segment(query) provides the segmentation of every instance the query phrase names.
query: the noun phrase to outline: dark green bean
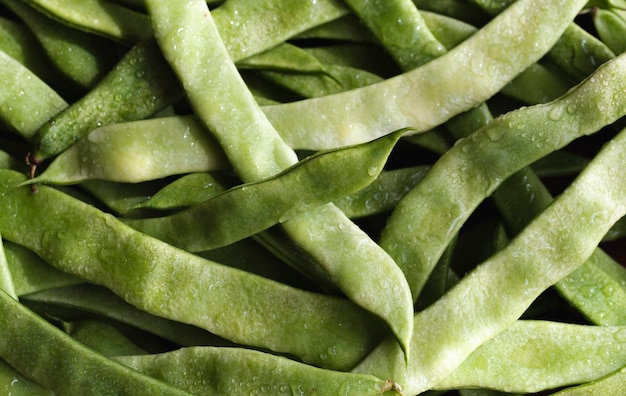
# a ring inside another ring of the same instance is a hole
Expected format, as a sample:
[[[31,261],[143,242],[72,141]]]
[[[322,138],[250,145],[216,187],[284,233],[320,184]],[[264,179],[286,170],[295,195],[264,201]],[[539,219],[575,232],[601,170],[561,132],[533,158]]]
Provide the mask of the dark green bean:
[[[71,337],[29,310],[4,292],[0,291],[0,320],[2,337],[0,337],[0,355],[4,360],[23,374],[58,394],[105,395],[133,395],[145,392],[155,395],[186,395],[187,393],[128,368],[110,360],[75,341]]]
[[[293,354],[308,362],[326,367],[349,368],[369,350],[378,339],[381,329],[378,321],[349,301],[298,290],[245,272],[220,265],[185,252],[133,230],[112,216],[49,187],[41,186],[37,194],[15,186],[25,180],[25,176],[8,170],[0,170],[1,183],[0,224],[4,237],[35,252],[52,265],[94,283],[103,284],[132,304],[151,313],[200,327],[233,341]],[[247,318],[245,323],[238,321],[242,316]]]

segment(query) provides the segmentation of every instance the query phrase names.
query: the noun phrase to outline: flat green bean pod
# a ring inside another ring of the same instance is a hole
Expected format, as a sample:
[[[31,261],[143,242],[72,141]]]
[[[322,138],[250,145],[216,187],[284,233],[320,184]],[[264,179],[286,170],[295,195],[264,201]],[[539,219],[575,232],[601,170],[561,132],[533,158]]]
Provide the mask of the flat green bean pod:
[[[420,184],[402,199],[392,214],[379,243],[388,251],[404,271],[416,298],[428,275],[449,242],[472,212],[503,180],[525,166],[581,136],[593,133],[626,114],[626,103],[622,97],[626,89],[626,82],[623,77],[626,67],[626,56],[621,56],[602,66],[588,79],[562,97],[553,102],[519,109],[497,118],[467,138],[460,141],[437,161]]]
[[[477,348],[511,326],[543,291],[580,266],[592,253],[610,226],[626,213],[626,179],[620,176],[622,166],[626,165],[626,129],[607,144],[570,186],[504,248],[486,260],[463,278],[441,298],[415,316],[414,331],[410,351],[415,354],[406,366],[402,351],[394,339],[388,338],[361,363],[354,371],[385,377],[402,384],[408,394],[415,394],[431,388],[446,378]]]
[[[119,329],[113,325],[103,321],[90,319],[83,319],[68,322],[64,321],[61,323],[63,330],[73,338],[106,356],[125,355],[140,355],[148,353],[127,338]]]
[[[57,113],[67,107],[66,101],[44,82],[34,74],[4,52],[0,51],[0,85],[4,88],[0,89],[0,120],[11,129],[28,140],[32,139],[40,126]]]
[[[405,131],[401,130],[376,140],[359,145],[317,153],[303,160],[272,177],[259,182],[242,184],[186,210],[169,216],[140,219],[127,219],[125,223],[140,231],[191,252],[203,251],[227,245],[243,239],[339,198],[364,188],[376,179],[382,169],[394,145]],[[350,177],[339,179],[334,177],[342,172],[349,172]]]
[[[286,358],[248,349],[236,348],[202,347],[190,347],[160,354],[125,356],[117,356],[113,359],[145,374],[169,383],[194,394],[204,394],[245,395],[249,394],[274,396],[283,395],[346,395],[350,394],[367,395],[378,395],[398,388],[396,384],[367,375],[326,370],[303,364]]]
[[[597,8],[593,10],[593,22],[599,36],[606,45],[616,54],[620,54],[626,51],[626,40],[623,39],[626,34],[626,12],[622,16],[614,10],[608,9]]]
[[[34,166],[46,159],[63,151],[93,129],[115,123],[143,119],[152,115],[173,102],[181,96],[180,87],[171,70],[165,62],[153,61],[161,56],[157,45],[151,38],[134,46],[96,86],[80,99],[41,126],[35,135],[33,152],[29,154],[29,162]]]
[[[145,15],[106,0],[82,0],[78,1],[40,0],[28,0],[27,3],[41,10],[50,16],[63,22],[74,28],[101,35],[111,39],[115,39],[128,44],[132,44],[150,37],[152,33],[149,20]]]
[[[122,364],[114,362],[84,346],[16,301],[4,292],[0,290],[0,321],[2,329],[2,337],[0,337],[0,357],[19,371],[57,394],[110,395],[131,395],[146,392],[156,395],[188,395],[188,393],[130,369]]]
[[[509,328],[475,350],[451,375],[434,387],[440,389],[469,388],[486,388],[515,393],[532,393],[592,381],[611,373],[626,365],[626,326],[596,326],[578,325],[547,321],[518,321]]]
[[[25,180],[25,176],[10,170],[0,170],[0,227],[5,238],[31,250],[55,267],[95,283],[104,285],[133,305],[154,314],[203,328],[232,341],[292,354],[310,363],[331,368],[349,368],[369,350],[380,337],[381,325],[374,317],[347,300],[303,291],[200,258],[133,230],[110,215],[52,188],[41,186],[36,194],[25,188],[15,187]]]
[[[7,259],[3,245],[3,243],[0,234],[0,290],[6,293],[17,300],[18,296],[16,291]]]
[[[0,389],[8,390],[9,394],[21,395],[44,396],[54,396],[54,392],[44,387],[29,379],[17,371],[0,358]]]
[[[87,180],[99,179],[115,182],[134,183],[152,180],[178,174],[228,169],[231,167],[218,144],[203,128],[196,118],[188,117],[166,117],[144,120],[123,122],[97,128],[93,130],[55,158],[45,170],[35,178],[29,179],[28,183],[67,184],[75,184]]]
[[[324,148],[366,141],[400,128],[411,127],[417,132],[422,132],[442,123],[455,115],[472,108],[488,99],[547,52],[586,1],[547,1],[519,0],[474,35],[444,55],[416,69],[383,82],[343,93],[267,107],[263,109],[272,124],[291,147]]]
[[[148,334],[155,335],[176,345],[184,346],[201,345],[232,345],[232,343],[225,340],[197,327],[159,317],[138,309],[103,287],[91,284],[82,284],[43,290],[20,296],[21,301],[35,312],[48,314],[61,319],[71,320],[76,318],[76,312],[86,313],[112,323],[120,324],[144,331]]]
[[[274,175],[297,162],[297,155],[281,138],[260,108],[236,68],[222,40],[205,2],[198,0],[185,3],[150,1],[145,2],[153,23],[155,34],[164,55],[176,73],[197,116],[218,140],[237,174],[245,182],[254,182]],[[402,345],[406,345],[411,333],[413,306],[406,279],[393,260],[361,229],[331,203],[295,216],[281,225],[287,235],[320,264],[351,301],[384,319]],[[353,253],[358,250],[358,257]]]
[[[626,385],[626,366],[611,374],[590,383],[581,385],[575,387],[567,388],[553,394],[555,396],[574,396],[597,395],[620,395]]]
[[[40,13],[22,1],[8,0],[1,1],[20,17],[28,26],[40,42],[47,56],[58,70],[71,81],[83,87],[91,87],[109,71],[116,59],[115,47],[113,43],[105,39],[72,29]]]

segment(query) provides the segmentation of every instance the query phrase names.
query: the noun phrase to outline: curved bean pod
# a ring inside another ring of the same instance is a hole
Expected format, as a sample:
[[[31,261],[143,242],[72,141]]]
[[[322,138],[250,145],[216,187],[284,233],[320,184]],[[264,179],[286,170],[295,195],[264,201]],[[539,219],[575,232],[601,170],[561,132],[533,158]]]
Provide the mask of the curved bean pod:
[[[615,54],[600,40],[573,22],[567,28],[559,38],[555,44],[546,55],[546,59],[568,76],[576,83],[584,79],[595,70],[598,66],[615,57]],[[516,0],[507,0],[496,2],[485,0],[472,0],[471,2],[477,5],[484,10],[493,15],[497,14],[511,5]]]
[[[55,114],[67,107],[67,103],[51,88],[34,74],[4,52],[0,51],[0,85],[4,88],[0,89],[0,117],[5,125],[28,140],[32,139],[39,127]]]
[[[427,27],[426,23],[414,3],[410,0],[378,1],[349,0],[345,1],[381,42],[389,48],[385,43],[394,43],[390,54],[406,71],[422,65],[445,53],[446,49],[434,36]]]
[[[151,0],[146,2],[159,45],[181,82],[192,106],[198,116],[220,143],[238,176],[245,182],[257,181],[274,175],[297,162],[296,153],[285,143],[265,116],[243,81],[225,48],[205,2],[198,0],[185,3],[169,2],[165,3]],[[394,261],[364,232],[331,203],[296,216],[281,225],[290,238],[318,261],[348,298],[360,306],[384,319],[403,346],[411,334],[413,305],[406,280]],[[359,256],[353,255],[358,250]]]
[[[369,350],[378,339],[380,325],[376,319],[349,301],[299,290],[200,258],[142,234],[123,224],[112,216],[52,188],[41,186],[37,194],[32,194],[29,189],[14,187],[25,180],[25,176],[12,171],[0,170],[0,229],[5,230],[4,237],[31,250],[55,267],[110,289],[130,303],[150,313],[203,328],[232,341],[292,354],[316,365],[335,368],[349,368]]]
[[[93,129],[119,122],[143,119],[172,103],[181,96],[180,87],[170,68],[162,61],[153,61],[161,56],[157,44],[152,40],[146,40],[134,46],[98,84],[84,96],[69,107],[49,120],[38,130],[34,140],[34,150],[29,155],[29,162],[35,165],[52,156],[57,155]]]
[[[626,179],[618,175],[626,164],[626,129],[608,143],[573,183],[503,249],[492,256],[464,277],[440,299],[416,315],[411,350],[414,355],[406,367],[402,350],[392,338],[387,339],[356,368],[355,372],[367,373],[391,379],[404,385],[407,394],[415,394],[431,388],[451,374],[474,350],[512,325],[544,290],[579,267],[592,253],[610,226],[626,213]]]
[[[123,122],[97,128],[93,130],[55,158],[45,170],[35,178],[29,179],[28,184],[36,183],[59,184],[75,184],[87,180],[97,179],[116,182],[135,183],[157,179],[172,175],[185,173],[229,169],[230,166],[221,149],[195,118],[182,116]]]
[[[601,8],[597,8],[593,10],[593,22],[599,36],[606,45],[616,54],[620,54],[626,51],[626,41],[624,38],[626,35],[626,11],[623,16],[610,9],[606,10]]]
[[[583,0],[571,1],[545,2],[529,0],[521,0],[508,8],[490,23],[468,39],[444,55],[416,69],[380,83],[343,93],[278,105],[264,107],[264,111],[270,121],[289,145],[319,148],[333,147],[337,144],[346,145],[369,140],[393,130],[405,127],[415,128],[416,133],[428,130],[452,117],[485,101],[546,53],[584,4]]]
[[[141,374],[92,351],[34,313],[0,290],[0,320],[2,337],[0,337],[0,356],[17,370],[38,383],[58,394],[109,395],[131,395],[146,392],[156,395],[188,395],[188,393],[162,382]]]
[[[568,388],[560,391],[553,394],[553,396],[572,396],[595,395],[619,395],[626,386],[626,366],[613,373],[590,383]]]
[[[517,321],[511,327],[478,348],[448,377],[434,387],[438,389],[471,388],[486,388],[513,393],[532,393],[592,381],[611,373],[626,365],[626,327],[618,326],[587,326],[545,321]]]
[[[339,395],[343,394],[378,395],[387,391],[396,390],[398,385],[367,375],[325,370],[310,366],[285,358],[247,349],[237,348],[191,347],[159,354],[126,356],[115,356],[114,360],[155,378],[170,383],[193,394],[207,394],[242,395],[246,394],[265,395]],[[194,373],[190,379],[189,373]]]
[[[63,330],[73,338],[100,353],[106,356],[125,355],[140,355],[148,353],[132,342],[114,326],[103,321],[88,319],[83,319],[74,321],[61,323]]]
[[[55,396],[54,392],[34,382],[15,370],[14,368],[7,364],[4,360],[0,359],[0,389],[5,389],[11,394],[21,395],[44,396]]]
[[[23,20],[38,39],[54,66],[73,82],[83,87],[91,87],[108,72],[113,65],[116,58],[115,48],[113,44],[107,40],[72,29],[43,15],[22,1],[8,0],[2,0],[3,3]]]
[[[7,259],[4,248],[2,240],[0,234],[0,290],[17,300],[18,296],[16,291]]]
[[[626,114],[626,103],[621,98],[626,89],[626,82],[623,77],[626,67],[626,56],[620,56],[599,68],[593,76],[554,102],[519,109],[499,117],[469,137],[459,142],[438,160],[420,184],[402,199],[392,214],[379,243],[389,252],[403,270],[416,297],[433,267],[449,242],[476,207],[507,177],[545,155],[565,145],[578,137],[595,132]]]
[[[197,327],[174,321],[150,314],[133,306],[103,287],[91,284],[84,283],[77,285],[73,285],[44,290],[21,296],[21,302],[28,307],[41,315],[46,313],[55,317],[71,319],[75,317],[75,312],[87,313],[114,323],[120,323],[156,336],[180,346],[205,345],[224,345],[229,346],[233,344]],[[69,310],[70,315],[66,315]]]
[[[74,28],[101,35],[108,38],[117,40],[127,44],[132,44],[150,37],[152,33],[150,26],[150,21],[145,15],[111,2],[100,0],[61,1],[57,0],[28,0],[27,3],[46,13],[51,17],[61,21]]]
[[[316,153],[268,179],[254,183],[246,183],[231,189],[187,210],[168,216],[154,218],[134,219],[126,219],[125,223],[140,231],[191,252],[208,250],[227,245],[256,234],[276,224],[285,222],[299,215],[346,195],[362,189],[376,179],[393,147],[404,131],[402,130],[371,142],[345,148]],[[348,171],[350,178],[335,179],[336,175]]]

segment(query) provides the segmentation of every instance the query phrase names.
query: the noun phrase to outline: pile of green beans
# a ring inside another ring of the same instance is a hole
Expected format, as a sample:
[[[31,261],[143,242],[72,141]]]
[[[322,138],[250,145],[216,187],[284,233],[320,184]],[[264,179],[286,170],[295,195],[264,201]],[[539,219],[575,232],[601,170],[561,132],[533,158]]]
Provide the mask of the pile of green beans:
[[[626,0],[313,0],[170,0],[0,0],[0,388],[10,395],[434,395],[449,396],[621,394],[626,387],[626,68]]]

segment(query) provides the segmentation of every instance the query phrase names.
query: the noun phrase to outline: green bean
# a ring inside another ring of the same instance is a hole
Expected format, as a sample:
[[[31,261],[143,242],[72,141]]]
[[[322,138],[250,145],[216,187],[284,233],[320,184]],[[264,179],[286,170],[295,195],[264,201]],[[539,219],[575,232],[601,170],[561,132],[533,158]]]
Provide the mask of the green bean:
[[[596,249],[588,260],[579,268],[555,284],[556,290],[587,319],[593,323],[603,325],[626,325],[625,311],[626,307],[626,269],[614,261],[600,249]],[[541,183],[537,176],[527,169],[516,173],[505,181],[493,195],[493,199],[507,223],[512,233],[517,233],[538,213],[546,207],[552,200],[551,195]]]
[[[0,234],[0,290],[4,292],[17,300],[18,296],[16,291],[7,259],[4,248],[2,240]]]
[[[593,22],[599,37],[615,54],[620,54],[626,51],[626,42],[623,37],[626,35],[626,12],[623,17],[614,10],[610,9],[595,8],[593,11]]]
[[[518,321],[508,329],[478,348],[448,377],[435,386],[440,389],[463,388],[467,387],[488,388],[517,393],[531,393],[592,381],[619,369],[626,364],[626,356],[624,348],[626,341],[626,327],[589,326],[543,321]]]
[[[320,39],[331,40],[341,42],[363,43],[374,44],[376,40],[371,33],[359,20],[353,13],[347,13],[337,19],[318,25],[296,35],[294,38],[299,39]]]
[[[624,367],[611,374],[592,382],[574,387],[564,389],[552,394],[555,396],[572,396],[595,395],[619,395],[623,390],[626,385],[626,367]]]
[[[161,210],[185,208],[199,204],[225,191],[224,183],[219,181],[220,176],[210,173],[191,173],[181,177],[169,184],[147,199],[134,205],[133,209],[147,208]]]
[[[315,74],[324,74],[323,64],[313,56],[305,51],[294,45],[286,43],[282,43],[268,50],[244,59],[236,63],[238,69],[261,69],[278,71],[297,72]]]
[[[54,396],[53,392],[47,389],[27,378],[6,363],[4,360],[0,359],[0,389],[3,389],[7,391],[9,395],[25,395],[40,396],[44,395],[49,396]]]
[[[579,82],[590,74],[601,64],[615,57],[615,54],[597,38],[572,22],[566,29],[550,51],[546,54],[546,59],[557,67],[575,82]],[[506,0],[498,2],[483,0],[472,0],[472,2],[491,14],[496,14],[512,4],[516,0]]]
[[[120,331],[114,326],[106,322],[90,319],[85,319],[69,322],[62,322],[62,329],[73,338],[102,354],[106,356],[125,355],[137,355],[146,354],[146,351],[135,344],[131,341]]]
[[[380,243],[396,260],[398,264],[405,272],[415,298],[452,236],[456,233],[472,211],[507,177],[545,155],[562,147],[577,137],[595,132],[602,127],[616,120],[626,112],[626,106],[618,95],[625,89],[622,74],[626,65],[626,56],[621,56],[599,68],[593,76],[554,102],[518,109],[496,119],[466,139],[459,142],[438,160],[421,183],[402,199],[392,214],[382,236]]]
[[[45,0],[28,0],[27,3],[74,28],[101,35],[110,39],[114,39],[127,44],[132,44],[148,38],[152,33],[149,19],[143,14],[104,0],[73,1]]]
[[[75,320],[78,314],[101,318],[109,322],[121,324],[136,329],[141,330],[148,334],[157,336],[178,345],[187,346],[198,345],[231,345],[233,344],[197,327],[159,317],[138,309],[103,287],[85,283],[78,285],[49,289],[22,296],[21,301],[28,307],[36,312],[68,320]]]
[[[146,200],[164,186],[165,181],[161,179],[138,183],[131,184],[125,183],[110,182],[102,180],[91,180],[85,181],[80,184],[81,189],[86,191],[97,199],[110,211],[121,216],[131,216],[135,214],[133,210],[137,204]]]
[[[534,63],[518,75],[508,84],[502,88],[501,92],[509,96],[529,104],[543,103],[555,98],[565,93],[572,85],[569,80],[556,73],[549,68],[538,63]],[[441,42],[449,49],[454,47],[469,37],[477,31],[475,27],[468,25],[456,20],[427,12],[422,11],[421,13],[428,27],[433,33],[437,39]]]
[[[110,215],[54,189],[42,185],[37,194],[15,186],[25,180],[25,176],[6,170],[0,170],[1,183],[0,224],[5,238],[32,250],[53,266],[92,282],[106,286],[130,303],[148,312],[174,320],[198,326],[232,341],[292,354],[314,364],[335,368],[349,368],[373,346],[380,334],[378,321],[349,301],[302,291],[197,257],[133,230]],[[239,320],[246,316],[245,324]]]
[[[163,62],[152,62],[161,55],[154,40],[148,40],[140,43],[133,47],[111,71],[87,94],[44,124],[36,133],[33,152],[29,154],[29,163],[36,166],[44,160],[58,154],[95,128],[119,122],[143,119],[172,103],[181,96],[179,86],[169,67]]]
[[[536,175],[540,177],[554,177],[572,175],[578,174],[590,161],[586,158],[567,151],[560,150],[547,155],[531,165],[531,168]]]
[[[118,356],[113,359],[159,380],[166,381],[193,394],[214,394],[237,395],[249,394],[262,395],[336,395],[343,394],[376,395],[393,390],[398,390],[398,385],[367,375],[340,372],[320,369],[284,358],[257,351],[239,348],[192,347],[159,354],[128,356]]]
[[[96,179],[117,182],[134,183],[152,180],[183,173],[229,169],[230,166],[218,144],[206,132],[196,118],[180,116],[117,123],[97,128],[93,130],[55,158],[44,171],[27,183],[74,184],[87,180]]]
[[[324,65],[325,74],[304,74],[282,73],[271,71],[258,71],[263,78],[283,88],[285,88],[297,94],[303,98],[309,98],[329,95],[373,84],[382,81],[382,78],[366,71],[349,67],[337,65]]]
[[[53,71],[53,66],[45,58],[41,56],[43,50],[36,38],[28,28],[21,23],[8,19],[0,17],[0,49],[8,55],[22,64],[27,68],[33,72],[43,80],[49,83],[57,77]]]
[[[429,167],[428,165],[419,166],[382,172],[376,180],[363,189],[354,193],[334,201],[335,205],[345,213],[348,217],[353,218],[364,217],[383,212],[392,210],[402,197],[408,193],[410,189],[419,183],[428,171]]]
[[[19,296],[54,288],[82,283],[82,281],[78,278],[57,270],[50,266],[32,252],[19,245],[7,241],[3,241],[5,253],[8,261],[8,265],[15,290],[15,293]]]
[[[54,66],[72,81],[82,87],[91,87],[109,71],[115,59],[115,48],[112,43],[104,39],[77,31],[48,18],[21,1],[11,0],[2,0],[3,3],[23,20],[38,39]]]
[[[368,356],[354,371],[389,378],[403,385],[407,393],[412,394],[431,388],[451,374],[474,350],[512,325],[544,290],[580,266],[591,254],[610,226],[626,212],[626,180],[618,176],[620,167],[626,163],[626,129],[607,144],[588,166],[563,193],[504,248],[470,272],[440,299],[416,315],[411,350],[414,355],[409,361],[409,366],[405,366],[403,353],[394,340],[389,338]]]
[[[110,395],[129,395],[146,392],[157,395],[183,395],[187,393],[114,362],[80,344],[57,328],[29,310],[4,292],[0,292],[0,316],[2,338],[0,336],[0,355],[4,360],[23,374],[57,394]]]
[[[380,83],[343,93],[291,103],[265,107],[264,112],[289,146],[299,148],[296,144],[309,148],[321,148],[367,141],[393,130],[404,127],[413,127],[417,133],[430,129],[457,114],[470,109],[492,96],[522,71],[539,59],[552,45],[583,5],[584,1],[558,3],[535,2],[531,0],[523,0],[515,3],[474,35],[444,55],[418,68],[399,76]],[[532,24],[532,30],[526,24]]]
[[[12,130],[30,141],[39,127],[55,114],[67,107],[67,103],[52,89],[29,70],[0,50],[0,84],[3,88],[0,92],[0,120]]]
[[[159,45],[181,81],[190,103],[203,123],[217,138],[239,177],[245,182],[257,181],[273,175],[297,162],[297,155],[282,139],[260,109],[235,67],[221,40],[211,14],[203,1],[194,1],[185,5],[168,2],[146,1]],[[331,203],[296,216],[281,225],[289,237],[320,263],[350,300],[381,317],[389,326],[403,346],[411,333],[413,306],[405,278],[391,258],[365,233]]]
[[[140,219],[128,219],[125,223],[140,231],[191,252],[202,251],[224,246],[251,236],[276,224],[285,222],[306,212],[365,187],[375,180],[382,169],[394,145],[404,132],[402,130],[372,142],[350,147],[317,153],[301,161],[277,175],[259,182],[242,184],[182,212],[163,217]],[[339,173],[348,171],[351,177],[340,180],[332,178]]]
[[[389,51],[398,64],[403,66],[403,70],[409,70],[424,64],[446,52],[446,48],[438,42],[427,27],[424,20],[412,1],[408,0],[380,1],[376,2],[357,0],[348,0],[347,3],[379,40],[389,49],[388,43],[394,47]]]

